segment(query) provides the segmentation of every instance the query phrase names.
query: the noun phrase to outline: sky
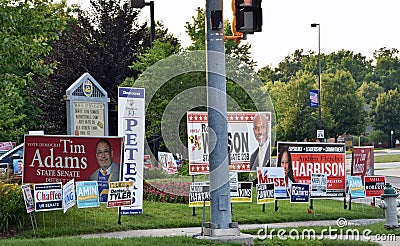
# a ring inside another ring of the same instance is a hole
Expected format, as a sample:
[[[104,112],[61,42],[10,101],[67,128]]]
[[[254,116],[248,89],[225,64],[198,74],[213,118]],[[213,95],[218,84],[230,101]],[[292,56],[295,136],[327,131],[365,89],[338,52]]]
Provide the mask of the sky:
[[[293,54],[296,49],[318,52],[318,27],[312,28],[310,23],[320,23],[320,47],[321,53],[327,54],[344,49],[359,53],[369,59],[373,59],[373,52],[383,47],[400,49],[400,34],[398,25],[400,21],[400,0],[394,0],[270,0],[262,0],[263,18],[262,32],[252,34],[247,36],[246,42],[251,44],[251,55],[257,63],[257,69],[268,65],[274,67],[287,56]],[[190,44],[190,40],[185,31],[186,22],[193,22],[192,17],[196,15],[196,7],[205,7],[206,0],[154,0],[154,18],[163,22],[165,27],[178,38],[180,39],[184,47]],[[223,0],[224,18],[231,20],[232,13],[231,8],[231,0]],[[150,6],[145,6],[142,11],[143,20],[150,22]],[[82,3],[87,4],[89,0],[67,0],[68,3]]]

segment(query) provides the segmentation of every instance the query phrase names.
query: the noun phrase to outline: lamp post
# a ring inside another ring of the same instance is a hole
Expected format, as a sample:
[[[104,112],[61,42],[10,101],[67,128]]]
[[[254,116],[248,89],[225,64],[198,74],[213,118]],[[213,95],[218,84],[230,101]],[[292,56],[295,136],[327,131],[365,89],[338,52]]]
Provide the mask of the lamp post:
[[[318,99],[319,117],[319,127],[322,131],[322,121],[321,102],[321,70],[320,51],[320,24],[318,23],[313,23],[312,22],[311,27],[317,27],[318,25]]]
[[[395,131],[391,130],[391,137],[390,148],[393,148],[394,144],[393,146],[393,136],[394,132]]]
[[[144,1],[146,0],[129,0],[131,1],[127,3],[133,8],[138,8],[142,9],[145,6],[150,6],[150,17],[151,25],[150,42],[150,47],[153,47],[153,43],[155,38],[155,29],[154,10],[154,1],[146,2]]]

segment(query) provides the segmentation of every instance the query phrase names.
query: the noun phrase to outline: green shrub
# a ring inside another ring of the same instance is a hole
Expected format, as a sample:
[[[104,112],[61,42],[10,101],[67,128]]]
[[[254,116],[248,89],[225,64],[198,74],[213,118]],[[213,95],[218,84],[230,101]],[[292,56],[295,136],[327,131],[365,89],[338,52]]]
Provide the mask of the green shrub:
[[[169,178],[169,175],[161,168],[156,168],[154,167],[150,169],[144,169],[144,179],[164,179]]]
[[[9,233],[10,231],[22,229],[26,225],[29,220],[29,216],[26,211],[21,186],[17,184],[7,184],[0,181],[0,232],[5,233]]]
[[[188,160],[182,160],[182,165],[180,169],[179,170],[179,175],[185,176],[189,176],[189,165]]]

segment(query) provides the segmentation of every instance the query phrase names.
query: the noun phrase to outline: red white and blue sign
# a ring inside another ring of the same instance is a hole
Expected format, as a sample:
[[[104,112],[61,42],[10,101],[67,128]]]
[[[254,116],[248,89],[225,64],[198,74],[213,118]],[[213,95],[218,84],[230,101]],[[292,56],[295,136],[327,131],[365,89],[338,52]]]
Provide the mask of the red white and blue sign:
[[[309,91],[310,97],[310,107],[318,107],[318,102],[319,102],[318,98],[319,94],[318,95],[318,90],[311,90]]]
[[[59,210],[63,209],[63,196],[62,183],[60,182],[58,183],[52,183],[34,184],[35,212],[41,211],[46,211]]]

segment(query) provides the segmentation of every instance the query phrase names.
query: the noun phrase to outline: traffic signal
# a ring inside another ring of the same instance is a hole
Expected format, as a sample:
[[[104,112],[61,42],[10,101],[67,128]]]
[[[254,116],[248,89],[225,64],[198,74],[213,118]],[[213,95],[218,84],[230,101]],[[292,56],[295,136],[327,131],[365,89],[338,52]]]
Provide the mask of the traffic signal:
[[[145,0],[131,0],[130,3],[131,7],[134,8],[142,8],[146,5]]]
[[[236,25],[236,32],[247,33],[261,32],[262,22],[262,15],[261,0],[232,0],[235,1],[234,7],[235,7],[234,13],[236,22],[235,27]]]

